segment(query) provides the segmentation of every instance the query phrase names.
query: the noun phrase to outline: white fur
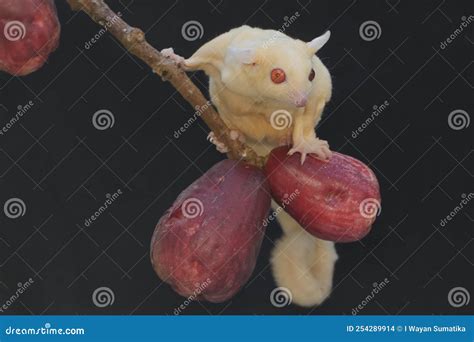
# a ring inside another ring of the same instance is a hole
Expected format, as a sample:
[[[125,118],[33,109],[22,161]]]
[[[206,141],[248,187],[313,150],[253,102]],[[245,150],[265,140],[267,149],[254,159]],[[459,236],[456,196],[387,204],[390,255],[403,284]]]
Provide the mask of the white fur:
[[[317,37],[310,42],[306,44],[314,51],[315,54],[318,51],[326,44],[330,37],[330,31],[327,31],[326,33],[321,36]]]
[[[310,306],[319,305],[330,295],[332,287],[334,267],[336,261],[338,257],[333,242],[326,241],[318,239],[304,230],[298,223],[285,212],[280,212],[277,218],[285,233],[282,238],[278,241],[272,253],[272,268],[274,277],[278,285],[289,289],[293,296],[293,302],[301,306]]]
[[[204,70],[210,79],[210,92],[211,98],[223,120],[231,129],[240,131],[248,143],[259,155],[267,155],[275,146],[293,144],[290,154],[300,152],[302,164],[307,153],[313,153],[323,159],[329,158],[331,154],[328,143],[317,138],[314,129],[320,118],[326,102],[330,100],[332,89],[330,73],[318,57],[314,55],[329,39],[329,31],[307,43],[289,37],[278,31],[242,26],[221,35],[206,43],[188,59],[175,55],[169,48],[163,51],[168,57],[173,58],[187,70]],[[280,212],[278,219],[285,233],[272,252],[272,266],[275,279],[278,285],[288,288],[292,292],[294,303],[304,306],[320,305],[331,292],[334,265],[337,258],[334,243],[320,240],[307,233],[299,224],[286,213]],[[277,110],[284,110],[291,114],[292,124],[284,129],[277,129],[270,123],[271,115]],[[272,68],[282,68],[288,78],[282,84],[274,84],[271,80],[270,75]],[[316,76],[313,81],[309,80],[308,75],[313,68]],[[305,107],[297,107],[300,99],[307,99]]]

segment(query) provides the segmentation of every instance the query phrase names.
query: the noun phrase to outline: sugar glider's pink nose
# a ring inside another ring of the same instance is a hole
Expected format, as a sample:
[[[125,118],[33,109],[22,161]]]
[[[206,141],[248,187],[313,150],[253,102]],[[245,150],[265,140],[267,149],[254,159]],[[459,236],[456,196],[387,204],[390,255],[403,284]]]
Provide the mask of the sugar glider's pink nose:
[[[298,107],[305,107],[307,103],[307,96],[297,96],[299,97],[295,98],[295,105]]]

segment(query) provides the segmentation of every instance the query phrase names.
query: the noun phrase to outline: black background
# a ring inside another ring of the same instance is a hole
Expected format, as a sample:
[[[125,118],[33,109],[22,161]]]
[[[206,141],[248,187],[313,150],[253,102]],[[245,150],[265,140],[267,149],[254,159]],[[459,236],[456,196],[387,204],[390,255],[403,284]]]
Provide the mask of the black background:
[[[268,299],[275,285],[268,262],[271,248],[282,232],[276,224],[269,226],[255,272],[246,287],[228,303],[216,304],[193,302],[182,314],[349,314],[371,291],[374,283],[388,278],[390,282],[359,314],[464,314],[473,309],[471,304],[456,309],[448,304],[448,292],[458,285],[473,293],[473,207],[472,202],[443,228],[439,222],[462,200],[461,195],[473,192],[472,126],[457,131],[448,127],[448,113],[460,108],[472,115],[472,61],[473,23],[442,51],[440,45],[472,12],[472,1],[298,1],[294,2],[260,1],[108,1],[129,24],[143,28],[150,43],[159,49],[171,46],[182,56],[190,56],[200,45],[226,30],[243,24],[278,29],[286,17],[299,11],[300,17],[286,32],[307,41],[329,29],[333,36],[319,54],[333,75],[334,91],[317,131],[333,149],[356,157],[370,165],[379,179],[383,200],[382,211],[369,235],[360,242],[336,245],[340,257],[336,267],[333,293],[322,306],[310,309],[292,305],[276,309]],[[155,275],[149,262],[149,242],[156,222],[183,189],[223,157],[206,141],[207,127],[198,121],[177,140],[172,135],[194,112],[172,87],[151,73],[148,67],[131,56],[107,33],[88,50],[83,46],[101,29],[84,14],[72,12],[64,1],[56,2],[62,27],[61,45],[41,70],[23,78],[0,74],[0,125],[7,123],[19,106],[33,100],[35,106],[0,139],[0,204],[17,197],[26,202],[26,214],[14,220],[1,215],[0,236],[1,293],[9,297],[31,276],[35,282],[6,313],[39,314],[169,314],[184,301]],[[121,189],[124,193],[91,227],[84,227],[84,220],[103,204],[106,194]],[[115,303],[105,308],[95,307],[91,298],[94,289],[106,285],[115,293]],[[101,108],[112,111],[116,122],[112,128],[103,131],[93,128],[92,115]],[[205,30],[202,38],[191,42],[182,38],[181,27],[189,20],[198,20]],[[390,106],[355,139],[350,134],[369,117],[372,107],[388,100]],[[359,34],[359,25],[368,20],[375,20],[382,27],[380,39],[364,41]],[[192,78],[206,92],[206,76],[197,72]]]

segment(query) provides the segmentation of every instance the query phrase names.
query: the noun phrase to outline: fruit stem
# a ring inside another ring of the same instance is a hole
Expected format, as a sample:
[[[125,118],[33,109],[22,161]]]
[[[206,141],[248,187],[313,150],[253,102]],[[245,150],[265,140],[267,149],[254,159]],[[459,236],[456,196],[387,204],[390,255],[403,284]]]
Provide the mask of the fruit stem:
[[[106,27],[109,32],[131,53],[140,59],[149,66],[157,74],[164,80],[169,81],[184,98],[200,115],[209,128],[214,132],[215,136],[227,146],[229,150],[228,157],[232,159],[243,160],[248,163],[256,166],[262,168],[265,162],[265,158],[257,155],[255,151],[250,147],[237,139],[234,140],[230,138],[230,130],[223,121],[211,104],[181,68],[173,61],[167,58],[147,42],[143,31],[138,28],[132,27],[123,20],[102,0],[67,0],[70,6],[73,10],[85,12],[92,20],[101,25]],[[112,19],[114,25],[107,25]]]

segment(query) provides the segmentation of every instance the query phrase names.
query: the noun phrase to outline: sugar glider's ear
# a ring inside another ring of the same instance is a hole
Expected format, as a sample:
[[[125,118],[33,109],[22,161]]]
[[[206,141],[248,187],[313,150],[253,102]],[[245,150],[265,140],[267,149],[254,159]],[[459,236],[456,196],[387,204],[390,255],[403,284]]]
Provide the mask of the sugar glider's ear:
[[[242,64],[251,64],[255,63],[256,59],[256,49],[251,47],[232,47],[232,46],[228,48],[226,58],[230,62]]]
[[[330,31],[326,31],[324,34],[318,37],[307,43],[307,45],[311,52],[313,54],[317,52],[319,50],[326,44],[330,37]]]

